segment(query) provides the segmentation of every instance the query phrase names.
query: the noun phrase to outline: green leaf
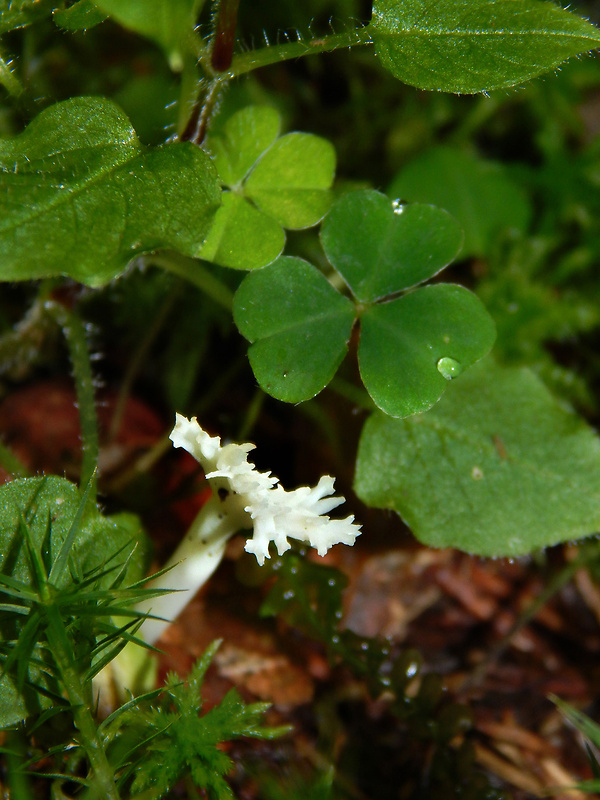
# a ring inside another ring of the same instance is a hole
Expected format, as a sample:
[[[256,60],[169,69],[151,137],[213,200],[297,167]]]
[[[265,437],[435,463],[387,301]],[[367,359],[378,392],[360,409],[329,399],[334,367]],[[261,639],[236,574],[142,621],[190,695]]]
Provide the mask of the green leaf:
[[[200,256],[223,266],[244,269],[255,269],[271,263],[279,256],[285,243],[283,227],[299,229],[314,225],[321,220],[331,204],[330,188],[334,177],[335,153],[328,140],[308,134],[294,133],[278,138],[280,123],[279,114],[269,106],[249,106],[237,112],[227,121],[222,130],[208,138],[206,148],[211,154],[223,185],[233,191],[225,198]]]
[[[449,264],[459,252],[462,236],[459,225],[446,211],[427,205],[396,206],[383,194],[368,189],[344,194],[334,205],[324,221],[321,233],[322,244],[328,259],[343,277],[357,299],[362,302],[372,302],[431,278]]]
[[[404,417],[427,410],[437,402],[450,381],[489,352],[495,339],[494,323],[480,300],[465,288],[450,284],[437,284],[416,290],[390,302],[375,305],[366,310],[361,317],[361,334],[358,353],[361,376],[366,388],[378,407],[391,416]]]
[[[167,680],[164,700],[159,707],[143,715],[135,707],[121,715],[118,723],[131,722],[133,744],[132,751],[139,748],[132,787],[133,795],[145,789],[144,797],[160,799],[185,775],[189,775],[194,783],[205,791],[208,797],[220,800],[233,797],[232,791],[224,776],[233,766],[232,759],[218,746],[232,739],[247,737],[273,740],[290,729],[283,726],[277,728],[264,726],[262,718],[269,705],[264,703],[245,704],[235,690],[230,690],[219,704],[214,706],[206,714],[199,716],[202,705],[201,689],[205,672],[219,643],[215,642],[192,668],[185,685],[176,676],[170,675]]]
[[[464,240],[461,252],[462,257],[487,255],[498,233],[509,229],[524,232],[527,228],[531,215],[531,207],[524,192],[506,173],[502,165],[487,161],[459,149],[443,146],[438,146],[427,150],[409,163],[397,174],[387,193],[392,199],[398,198],[402,201],[429,203],[444,209],[454,216],[461,225],[464,232]]]
[[[107,18],[107,14],[99,10],[92,0],[79,0],[67,9],[55,9],[53,13],[53,20],[55,24],[64,29],[70,31],[87,30],[102,22]]]
[[[169,247],[191,256],[197,256],[220,200],[216,173],[206,153],[190,143],[177,143],[143,150],[128,120],[113,102],[100,98],[75,98],[47,108],[16,138],[0,142],[0,175],[2,191],[0,202],[0,280],[21,280],[65,274],[91,286],[100,286],[118,275],[136,254]]]
[[[558,405],[543,384],[526,368],[500,368],[487,358],[454,383],[432,411],[406,420],[394,420],[375,413],[363,429],[358,456],[354,490],[367,505],[397,510],[421,542],[434,547],[452,547],[483,556],[519,556],[549,545],[594,533],[600,526],[600,441],[592,429],[573,413]]]
[[[241,333],[253,343],[249,349],[250,362],[256,378],[263,389],[276,398],[288,402],[300,402],[311,398],[323,389],[332,378],[345,355],[355,313],[352,303],[336,291],[316,268],[299,258],[281,257],[271,265],[248,275],[241,284],[234,298],[234,319]]]
[[[210,231],[200,253],[202,258],[226,267],[249,270],[273,262],[281,253],[285,245],[285,234],[278,222],[264,214],[249,203],[239,194],[225,191],[222,195],[222,203],[216,214]]]
[[[290,229],[303,229],[317,224],[328,211],[332,200],[330,189],[335,174],[335,150],[329,141],[320,137],[303,133],[290,133],[278,139],[258,161],[245,183],[245,193],[266,213],[273,217],[283,226]]]
[[[220,178],[224,185],[231,188],[239,188],[255,163],[276,140],[280,130],[280,116],[276,110],[268,106],[247,106],[234,114],[228,119],[222,131],[207,138],[205,147],[213,157]]]
[[[111,16],[121,25],[158,43],[168,56],[172,70],[178,70],[182,68],[185,56],[189,54],[197,54],[198,44],[195,40],[195,28],[199,12],[203,5],[203,0],[126,0],[94,0],[95,6],[102,12]]]
[[[400,0],[375,0],[369,30],[382,65],[400,80],[420,88],[461,93],[477,93],[515,85],[555,68],[568,58],[600,47],[600,31],[588,22],[550,2],[539,0]]]
[[[0,36],[4,33],[17,28],[24,27],[38,20],[50,15],[55,3],[51,0],[0,0]]]
[[[89,511],[74,533],[72,527],[81,509],[82,496],[76,486],[61,478],[50,476],[16,480],[0,487],[0,597],[12,586],[23,585],[20,601],[25,599],[26,591],[34,586],[32,562],[27,552],[27,546],[22,536],[24,520],[28,530],[33,549],[44,562],[50,564],[55,562],[67,537],[72,535],[69,557],[70,569],[66,569],[54,579],[55,588],[60,589],[73,584],[72,571],[83,574],[99,569],[111,555],[123,550],[123,561],[132,550],[132,540],[137,539],[141,545],[135,559],[128,565],[127,576],[136,580],[143,569],[148,549],[137,519],[128,514],[111,520],[102,516],[97,510]],[[12,674],[0,677],[0,728],[16,724],[29,715],[47,705],[47,701],[26,687],[23,692],[17,689]],[[0,639],[6,642],[15,638],[14,621],[4,614]],[[30,677],[46,685],[46,679],[34,669],[30,669]],[[32,619],[31,615],[22,619],[24,623]],[[114,574],[103,579],[108,583]]]
[[[76,517],[80,507],[82,496],[78,488],[67,480],[53,476],[36,478],[18,479],[0,487],[0,572],[28,584],[33,578],[23,542],[17,536],[22,515],[27,521],[34,546],[40,548],[47,532],[48,518],[52,519],[48,558],[51,563],[55,561]],[[123,515],[118,518],[120,525],[103,516],[96,509],[90,515],[89,510],[73,541],[69,558],[85,573],[103,564],[107,557],[131,542],[135,532],[141,536],[138,520],[131,515]],[[67,569],[55,584],[60,587],[72,580]]]

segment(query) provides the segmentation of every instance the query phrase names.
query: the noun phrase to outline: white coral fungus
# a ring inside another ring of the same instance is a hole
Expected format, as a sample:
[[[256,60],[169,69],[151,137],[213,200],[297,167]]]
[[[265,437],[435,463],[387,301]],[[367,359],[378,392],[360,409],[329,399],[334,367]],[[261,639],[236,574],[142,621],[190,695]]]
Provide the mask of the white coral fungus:
[[[248,454],[255,446],[251,444],[229,444],[222,446],[219,437],[212,437],[202,429],[195,418],[189,420],[178,414],[170,437],[175,447],[184,447],[202,465],[215,493],[221,500],[223,513],[231,517],[237,529],[253,528],[254,534],[245,544],[246,551],[254,554],[260,565],[269,557],[269,543],[273,541],[280,555],[291,547],[287,537],[309,543],[322,557],[332,545],[339,543],[352,545],[360,532],[360,526],[354,523],[353,515],[338,521],[325,515],[345,501],[343,497],[333,495],[334,479],[324,475],[314,488],[303,487],[287,492],[271,473],[258,471],[247,459]]]

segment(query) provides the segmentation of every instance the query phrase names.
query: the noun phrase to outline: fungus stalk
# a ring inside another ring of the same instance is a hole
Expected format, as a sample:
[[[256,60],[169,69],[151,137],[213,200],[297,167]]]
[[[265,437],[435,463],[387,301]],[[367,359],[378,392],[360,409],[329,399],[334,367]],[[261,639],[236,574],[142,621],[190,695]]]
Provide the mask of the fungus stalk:
[[[280,555],[290,548],[288,537],[307,543],[322,556],[336,543],[352,545],[361,531],[351,515],[342,520],[330,519],[327,514],[345,501],[343,497],[333,495],[334,478],[323,476],[315,487],[303,487],[287,492],[271,473],[258,471],[247,459],[248,454],[255,446],[251,444],[221,444],[220,437],[212,437],[202,429],[195,418],[189,420],[178,414],[170,437],[175,447],[183,447],[202,465],[212,490],[212,496],[201,510],[167,565],[170,569],[152,582],[152,588],[176,589],[177,591],[142,604],[138,608],[162,619],[147,618],[140,630],[140,635],[150,644],[156,642],[164,630],[212,574],[220,562],[229,538],[241,530],[252,529],[252,536],[246,541],[245,550],[254,554],[260,566],[270,557],[269,546],[272,541]]]

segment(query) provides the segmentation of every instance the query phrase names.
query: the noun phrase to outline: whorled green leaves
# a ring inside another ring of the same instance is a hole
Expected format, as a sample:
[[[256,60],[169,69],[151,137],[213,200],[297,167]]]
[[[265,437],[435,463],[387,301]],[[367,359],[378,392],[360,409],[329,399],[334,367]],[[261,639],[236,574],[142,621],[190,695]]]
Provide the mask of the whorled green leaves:
[[[591,534],[600,528],[600,439],[579,417],[560,406],[534,374],[523,368],[500,368],[488,357],[452,385],[436,407],[427,413],[396,421],[376,412],[366,423],[359,447],[354,490],[367,505],[396,510],[421,542],[434,547],[454,547],[483,556],[519,556],[545,546]]]
[[[380,61],[397,79],[420,88],[463,93],[477,93],[515,85],[555,68],[568,58],[600,47],[600,30],[581,18],[546,0],[375,0],[369,29]]]
[[[220,201],[220,191],[215,170],[207,154],[190,143],[174,143],[151,149],[142,148],[127,118],[114,103],[102,98],[83,97],[61,102],[43,111],[20,136],[0,143],[0,280],[22,280],[65,274],[91,286],[100,286],[118,275],[136,254],[168,247],[190,256],[198,255]]]
[[[203,258],[229,268],[254,269],[273,262],[281,253],[285,244],[285,229],[303,229],[317,224],[329,209],[332,199],[330,190],[335,170],[335,150],[327,140],[310,134],[292,133],[279,137],[280,115],[272,108],[265,106],[249,106],[234,114],[226,123],[222,131],[208,138],[206,146],[212,156],[225,190],[222,204],[201,254]]]
[[[28,549],[29,545],[40,554],[56,592],[76,584],[75,576],[89,575],[106,565],[116,569],[97,582],[98,586],[113,580],[137,542],[142,544],[126,573],[131,581],[142,579],[146,566],[147,544],[131,515],[121,515],[117,522],[104,517],[95,509],[82,512],[82,496],[76,486],[61,478],[50,476],[17,480],[0,487],[0,643],[6,646],[1,651],[6,658],[17,637],[22,644],[27,637],[24,627],[27,622],[26,606],[19,603],[35,596],[37,589],[37,573]],[[24,688],[17,688],[14,673],[0,675],[0,728],[14,725],[46,705],[44,694],[27,689],[27,680],[34,680],[50,691],[53,687],[52,682],[44,672],[24,664],[18,665],[17,673],[21,672],[25,680]],[[28,645],[31,650],[37,642],[33,639]],[[29,544],[24,531],[25,525],[29,532]],[[4,661],[0,657],[0,673]],[[113,556],[120,552],[119,560]]]
[[[435,275],[451,261],[460,247],[461,233],[456,221],[441,209],[417,204],[398,208],[379,192],[361,191],[346,194],[337,201],[323,223],[322,240],[325,254],[352,291],[354,302],[340,294],[315,267],[298,259],[280,258],[275,263],[246,277],[234,298],[234,318],[242,334],[253,343],[248,356],[260,385],[276,398],[296,403],[314,396],[330,381],[344,356],[354,321],[359,318],[361,331],[358,355],[361,377],[374,402],[389,415],[403,417],[428,409],[439,399],[447,383],[488,352],[496,336],[493,322],[476,296],[462,287],[444,284],[414,289],[415,285]]]

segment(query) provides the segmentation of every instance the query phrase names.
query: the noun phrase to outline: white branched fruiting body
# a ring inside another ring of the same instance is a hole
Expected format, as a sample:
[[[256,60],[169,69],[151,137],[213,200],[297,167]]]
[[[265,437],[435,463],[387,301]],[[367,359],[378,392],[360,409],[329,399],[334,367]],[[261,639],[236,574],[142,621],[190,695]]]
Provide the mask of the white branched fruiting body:
[[[280,555],[290,548],[289,538],[309,543],[322,557],[332,545],[339,543],[352,545],[360,532],[360,526],[354,523],[354,517],[350,516],[343,520],[333,520],[325,515],[344,502],[344,497],[333,497],[334,478],[323,476],[315,488],[303,487],[287,492],[271,473],[259,472],[247,459],[248,454],[255,446],[251,444],[229,444],[221,446],[220,437],[211,437],[200,427],[195,418],[188,420],[179,414],[170,437],[176,447],[183,447],[200,462],[210,483],[222,499],[223,511],[236,517],[237,528],[253,528],[253,535],[246,543],[245,550],[254,554],[261,566],[269,555],[269,544],[273,541]],[[230,503],[234,507],[230,510],[225,508]]]
[[[212,496],[201,510],[167,565],[168,571],[152,582],[152,588],[177,589],[174,593],[139,605],[138,609],[161,618],[145,620],[139,634],[149,643],[153,643],[216,569],[223,555],[228,539],[239,531],[248,529],[254,532],[245,545],[246,551],[254,554],[261,565],[270,557],[269,546],[272,541],[280,555],[290,548],[289,538],[310,544],[322,557],[332,545],[339,543],[352,545],[361,532],[352,515],[342,520],[333,520],[325,515],[345,501],[343,497],[333,496],[334,478],[323,476],[315,487],[303,487],[287,492],[271,473],[259,472],[247,459],[248,454],[255,446],[251,444],[229,444],[222,446],[219,437],[212,437],[202,429],[195,418],[189,420],[178,414],[170,437],[175,447],[183,447],[201,464],[212,489]]]

